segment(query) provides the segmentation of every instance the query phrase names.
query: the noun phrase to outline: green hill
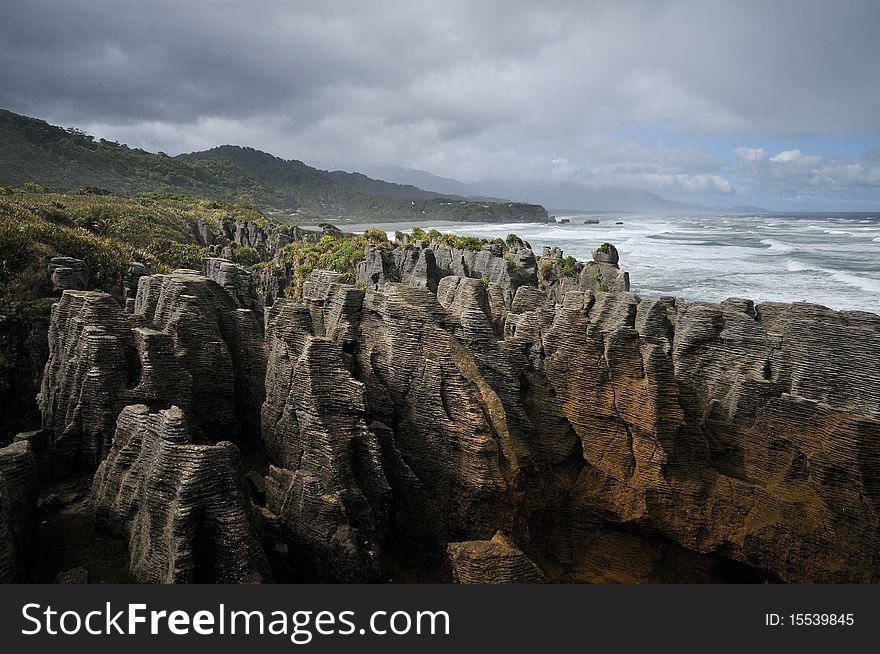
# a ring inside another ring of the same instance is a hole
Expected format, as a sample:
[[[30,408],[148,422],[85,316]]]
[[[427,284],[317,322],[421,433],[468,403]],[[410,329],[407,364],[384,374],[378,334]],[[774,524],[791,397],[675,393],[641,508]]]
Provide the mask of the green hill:
[[[145,192],[159,192],[206,197],[218,200],[248,204],[253,206],[268,205],[278,202],[278,196],[268,187],[225,159],[197,160],[183,160],[148,152],[105,140],[98,140],[77,130],[56,127],[42,121],[0,110],[0,185],[17,186],[32,181],[59,191],[66,191],[84,187],[101,187],[123,195]]]
[[[224,145],[204,151],[179,155],[177,159],[190,160],[202,160],[223,159],[233,163],[268,186],[292,198],[298,197],[299,201],[319,205],[335,203],[344,205],[363,195],[410,200],[443,198],[466,199],[423,190],[415,186],[392,183],[370,178],[360,173],[319,170],[297,160],[286,160],[250,147]]]
[[[77,129],[66,129],[0,109],[0,186],[19,186],[32,181],[58,191],[69,191],[85,187],[96,187],[127,195],[148,192],[159,192],[231,202],[270,213],[282,221],[332,220],[336,221],[455,220],[521,221],[546,220],[546,212],[541,206],[512,203],[475,202],[425,191],[416,187],[375,180],[358,173],[320,171],[296,160],[285,160],[251,148],[223,146],[211,150],[173,157],[148,152],[90,136]]]

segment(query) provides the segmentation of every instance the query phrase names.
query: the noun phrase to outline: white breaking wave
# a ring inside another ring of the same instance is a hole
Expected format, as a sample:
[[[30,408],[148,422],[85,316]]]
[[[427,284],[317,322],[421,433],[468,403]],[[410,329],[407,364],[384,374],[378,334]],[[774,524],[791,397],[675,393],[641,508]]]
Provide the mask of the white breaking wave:
[[[768,245],[767,251],[779,254],[789,253],[795,250],[794,246],[772,239],[764,239],[760,241],[763,245]]]
[[[785,269],[791,272],[801,272],[813,270],[814,271],[818,269],[798,260],[788,259],[785,262]]]
[[[874,311],[880,311],[880,279],[876,278],[872,278],[841,271],[825,271],[830,274],[832,278],[843,283],[877,295]]]

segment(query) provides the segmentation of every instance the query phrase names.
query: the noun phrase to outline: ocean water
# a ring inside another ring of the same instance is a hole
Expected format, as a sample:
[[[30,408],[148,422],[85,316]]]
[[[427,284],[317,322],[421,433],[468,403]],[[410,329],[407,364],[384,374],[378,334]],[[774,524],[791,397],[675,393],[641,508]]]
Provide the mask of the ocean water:
[[[501,238],[512,232],[529,242],[538,255],[543,245],[557,246],[580,260],[591,259],[591,250],[607,240],[619,249],[621,267],[630,272],[631,290],[648,299],[670,294],[689,300],[720,301],[732,296],[762,301],[807,301],[838,309],[862,310],[880,314],[880,214],[774,214],[758,216],[728,215],[683,215],[677,216],[568,214],[569,224],[514,224],[426,222],[418,226],[461,235]],[[347,231],[361,231],[372,225],[392,235],[396,229],[410,230],[415,223],[390,223],[371,225],[344,225]],[[586,218],[601,220],[599,224],[583,224]]]

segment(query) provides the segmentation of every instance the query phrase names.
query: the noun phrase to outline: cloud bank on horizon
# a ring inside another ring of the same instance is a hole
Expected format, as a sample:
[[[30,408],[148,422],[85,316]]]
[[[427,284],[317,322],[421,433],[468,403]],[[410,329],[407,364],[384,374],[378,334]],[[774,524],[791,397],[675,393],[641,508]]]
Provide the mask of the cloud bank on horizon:
[[[324,2],[317,3],[150,0],[146,2],[17,0],[5,7],[0,30],[0,106],[149,150],[179,153],[232,142],[321,165],[357,170],[395,164],[469,182],[488,178],[514,182],[563,182],[648,189],[674,200],[718,206],[757,204],[780,209],[872,210],[880,207],[880,55],[876,34],[880,4],[872,0],[743,2],[650,1],[513,3],[500,1]]]

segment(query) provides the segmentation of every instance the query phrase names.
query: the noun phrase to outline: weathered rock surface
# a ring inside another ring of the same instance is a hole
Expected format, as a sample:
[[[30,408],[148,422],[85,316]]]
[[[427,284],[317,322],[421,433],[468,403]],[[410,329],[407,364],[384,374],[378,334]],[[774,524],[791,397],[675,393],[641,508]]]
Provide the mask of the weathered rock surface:
[[[140,262],[132,262],[124,275],[123,282],[123,299],[126,310],[131,314],[134,310],[135,300],[140,279],[150,274],[148,267]]]
[[[570,581],[643,581],[766,578],[793,581],[876,581],[880,570],[877,505],[880,469],[880,360],[867,354],[880,333],[880,317],[856,312],[834,312],[811,304],[759,305],[733,299],[720,305],[663,300],[643,301],[628,292],[568,292],[555,307],[538,289],[519,288],[509,311],[479,279],[451,277],[440,280],[437,293],[394,283],[364,294],[327,277],[304,307],[283,302],[270,318],[270,377],[291,380],[266,397],[263,433],[276,464],[297,476],[309,445],[344,454],[330,469],[358,469],[350,445],[366,428],[376,436],[390,503],[388,526],[367,541],[402,556],[395,544],[406,541],[409,555],[431,560],[437,546],[455,540],[482,540],[501,530],[552,579]],[[293,373],[297,365],[309,367],[308,384],[329,389],[359,383],[336,398],[348,411],[345,422],[302,390],[307,382]],[[303,438],[300,414],[325,425],[321,438]],[[345,476],[332,490],[360,488]],[[337,515],[329,521],[341,529],[352,522]],[[279,510],[281,518],[295,524],[303,518]]]
[[[66,290],[85,290],[89,287],[90,273],[84,260],[67,257],[55,257],[50,260],[47,272],[49,276],[53,292],[60,293]]]
[[[49,316],[47,310],[36,315],[20,316],[0,316],[0,409],[0,446],[9,443],[14,435],[21,431],[31,429],[40,424],[40,412],[35,398],[40,388],[43,373],[49,354],[46,335],[49,329]]]
[[[274,305],[268,319],[270,358],[268,376],[276,380],[263,408],[263,432],[272,465],[266,483],[267,507],[283,521],[285,535],[294,556],[310,563],[302,574],[325,579],[368,582],[379,577],[380,565],[376,539],[386,525],[388,486],[382,470],[378,436],[367,424],[363,384],[352,378],[346,366],[346,355],[335,341],[316,333],[309,308],[281,300]],[[341,338],[350,313],[360,309],[364,292],[345,286],[345,292],[335,295],[326,309],[334,321],[332,327]],[[310,298],[330,289],[319,273],[305,290]],[[333,290],[344,288],[334,283]]]
[[[642,301],[629,293],[589,295],[568,294],[544,340],[544,368],[564,415],[579,436],[585,463],[571,492],[572,542],[587,545],[580,553],[573,547],[570,567],[561,576],[574,580],[606,580],[617,574],[589,545],[591,525],[612,523],[633,532],[665,537],[692,551],[728,557],[786,581],[877,581],[878,566],[877,459],[880,431],[880,359],[864,355],[880,332],[880,317],[856,312],[836,312],[810,304],[752,306],[748,301],[731,301],[717,305],[672,300]],[[635,580],[650,580],[664,565],[662,549],[648,544],[640,556],[652,572]],[[856,357],[861,361],[857,371],[849,363]]]
[[[519,499],[517,447],[506,426],[502,400],[481,375],[473,353],[496,342],[486,292],[481,280],[448,277],[441,282],[441,294],[453,311],[448,313],[427,288],[393,284],[367,294],[319,272],[319,282],[307,297],[307,306],[278,300],[268,318],[269,376],[279,383],[268,392],[263,411],[263,431],[270,457],[277,466],[267,481],[268,505],[293,532],[292,549],[296,550],[298,524],[322,526],[324,556],[332,569],[361,571],[348,580],[364,578],[364,552],[383,552],[385,547],[405,559],[405,565],[445,565],[445,544],[458,535],[490,537],[500,521],[512,528]],[[336,533],[352,534],[355,530],[361,541],[349,540],[345,547],[338,546]],[[320,497],[340,497],[320,512]],[[312,491],[296,481],[317,478]],[[296,515],[289,507],[304,507],[309,511]],[[336,503],[346,510],[330,512]]]
[[[619,268],[619,254],[612,244],[604,244],[592,252],[592,260],[584,264],[569,257],[567,262],[563,262],[563,251],[558,248],[546,248],[539,272],[539,285],[555,303],[562,303],[565,293],[572,291],[599,293],[629,291],[630,287],[629,274]]]
[[[390,252],[372,247],[366,249],[364,262],[359,265],[356,277],[357,282],[373,289],[390,282],[402,282],[408,285],[425,287],[435,292],[441,279],[448,276],[467,277],[494,283],[499,286],[504,303],[509,307],[518,288],[537,285],[537,263],[531,250],[524,247],[512,247],[505,256],[487,246],[481,250],[466,250],[453,247],[441,242],[423,240],[404,243]],[[388,256],[383,259],[383,252],[388,252]]]
[[[139,402],[158,409],[177,404],[186,413],[194,438],[205,443],[229,439],[245,447],[259,441],[259,409],[264,395],[265,359],[260,326],[251,310],[238,308],[224,289],[194,271],[177,271],[171,275],[142,276],[133,314],[127,314],[108,294],[91,291],[67,291],[55,306],[49,336],[50,358],[45,371],[39,400],[45,429],[52,434],[53,475],[60,478],[79,468],[94,469],[109,451],[116,420],[123,407]]]
[[[537,566],[498,531],[491,540],[470,541],[450,543],[447,549],[452,567],[454,582],[468,584],[537,583],[542,583],[547,580]]]
[[[203,272],[206,278],[220,285],[230,296],[238,307],[253,310],[257,315],[259,323],[262,324],[262,306],[257,299],[254,278],[248,270],[227,260],[218,258],[206,258],[203,263]]]
[[[37,473],[33,455],[28,444],[24,442],[17,442],[0,449],[0,583],[8,583],[18,580],[23,580],[29,559],[34,547],[36,531],[37,501]]]
[[[211,248],[219,256],[224,256],[222,252],[232,253],[238,247],[251,247],[266,261],[285,245],[293,241],[308,238],[319,238],[322,232],[291,225],[282,225],[266,222],[258,222],[246,219],[236,220],[222,219],[218,226],[197,220],[192,226],[192,236],[198,245]]]
[[[125,407],[119,416],[112,449],[96,473],[92,493],[97,528],[128,538],[131,561],[130,570],[135,581],[146,583],[219,582],[234,583],[270,580],[271,576],[258,536],[243,467],[236,446],[226,440],[211,446],[192,444],[182,410],[176,407],[153,413],[143,404]]]
[[[257,512],[263,547],[276,568],[306,579],[357,581],[400,578],[486,582],[531,580],[613,582],[717,581],[880,582],[880,316],[857,312],[836,312],[807,303],[757,305],[737,298],[715,305],[667,298],[646,301],[627,291],[629,282],[612,247],[597,248],[592,264],[573,263],[556,249],[537,261],[528,247],[512,248],[513,264],[491,250],[458,251],[421,242],[367,255],[352,286],[338,273],[316,270],[302,289],[303,303],[279,298],[266,312],[265,342],[252,311],[237,307],[234,293],[190,270],[141,278],[133,314],[126,314],[105,294],[67,291],[53,312],[49,362],[40,399],[56,469],[101,462],[125,406],[146,403],[137,416],[176,405],[185,413],[194,442],[233,440],[246,445],[258,433],[271,465],[252,485],[267,504]],[[119,450],[106,480],[122,479]],[[194,549],[194,570],[209,550]]]

